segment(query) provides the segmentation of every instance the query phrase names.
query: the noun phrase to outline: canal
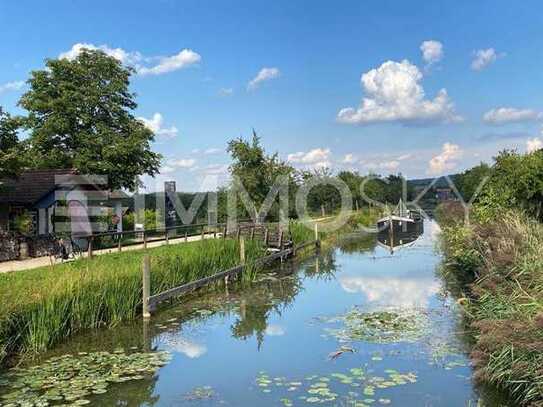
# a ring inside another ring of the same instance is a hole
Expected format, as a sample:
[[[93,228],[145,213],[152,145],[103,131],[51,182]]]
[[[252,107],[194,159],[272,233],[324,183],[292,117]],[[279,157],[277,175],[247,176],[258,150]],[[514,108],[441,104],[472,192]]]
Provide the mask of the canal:
[[[346,406],[458,406],[499,405],[494,393],[474,387],[468,356],[469,346],[460,312],[440,276],[441,259],[436,249],[437,224],[427,221],[420,236],[396,237],[394,251],[389,247],[390,242],[372,235],[356,234],[345,236],[336,247],[324,250],[318,256],[308,255],[305,259],[286,264],[260,276],[253,285],[243,288],[234,286],[197,296],[161,311],[147,324],[139,323],[77,336],[45,356],[36,369],[49,358],[58,358],[66,354],[84,357],[97,352],[120,352],[166,351],[170,358],[154,374],[96,387],[97,391],[84,391],[73,403],[101,406],[292,406],[315,405]],[[9,377],[4,382],[4,393],[18,391],[10,388]],[[14,400],[7,398],[5,405]]]

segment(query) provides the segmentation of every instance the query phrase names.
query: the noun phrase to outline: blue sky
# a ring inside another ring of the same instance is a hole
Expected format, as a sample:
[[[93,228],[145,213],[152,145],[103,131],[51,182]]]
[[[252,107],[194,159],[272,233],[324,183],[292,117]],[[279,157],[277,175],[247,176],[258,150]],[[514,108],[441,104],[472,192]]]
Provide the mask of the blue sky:
[[[396,1],[167,1],[107,1],[1,2],[2,56],[0,63],[0,105],[10,112],[21,113],[16,104],[31,70],[43,68],[44,58],[69,57],[77,53],[77,44],[100,47],[139,69],[131,84],[138,97],[138,116],[159,133],[154,148],[165,156],[163,173],[157,180],[176,179],[180,189],[199,190],[206,175],[224,174],[229,159],[224,150],[228,139],[249,135],[255,127],[265,147],[300,168],[327,166],[382,173],[401,172],[412,178],[454,172],[490,158],[503,148],[532,149],[542,145],[543,100],[542,95],[543,17],[541,1],[476,1],[404,2]]]

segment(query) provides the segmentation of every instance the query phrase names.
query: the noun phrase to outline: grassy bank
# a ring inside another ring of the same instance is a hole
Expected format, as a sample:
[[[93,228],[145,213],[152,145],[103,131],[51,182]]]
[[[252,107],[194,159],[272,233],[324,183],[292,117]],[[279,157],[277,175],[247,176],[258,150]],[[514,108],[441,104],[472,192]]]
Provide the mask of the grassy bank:
[[[477,380],[495,385],[507,391],[518,405],[543,406],[543,226],[534,220],[514,211],[507,212],[491,221],[481,221],[476,219],[467,226],[463,223],[463,212],[453,207],[441,208],[439,217],[442,227],[442,245],[448,264],[445,273],[462,287],[464,297],[458,301],[464,306],[468,320],[475,333],[476,342],[472,354]]]
[[[84,329],[113,326],[121,321],[132,320],[138,315],[141,304],[141,266],[143,250],[98,256],[90,260],[82,259],[71,263],[0,275],[0,365],[11,355],[18,353],[37,353],[48,348],[74,333]],[[152,260],[151,286],[152,294],[210,275],[239,263],[239,246],[236,240],[215,240],[211,239],[186,244],[165,246],[148,250]],[[255,242],[246,242],[246,255],[248,260],[261,256],[264,250]]]

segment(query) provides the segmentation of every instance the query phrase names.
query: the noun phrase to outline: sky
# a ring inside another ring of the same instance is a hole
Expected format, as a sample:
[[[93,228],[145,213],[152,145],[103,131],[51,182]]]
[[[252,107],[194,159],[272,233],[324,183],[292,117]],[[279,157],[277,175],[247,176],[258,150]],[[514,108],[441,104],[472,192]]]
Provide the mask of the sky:
[[[137,70],[130,84],[139,104],[134,114],[158,135],[152,148],[165,156],[159,177],[144,179],[147,189],[154,190],[166,180],[176,180],[178,190],[207,190],[212,182],[224,183],[230,158],[226,152],[227,141],[239,137],[249,138],[254,128],[268,151],[304,170],[325,167],[386,174],[399,172],[411,179],[459,172],[482,161],[490,162],[498,152],[506,148],[524,152],[543,147],[543,17],[541,1],[351,1],[238,1],[181,0],[135,1],[28,1],[0,1],[0,24],[2,36],[0,67],[0,106],[13,114],[25,114],[16,104],[25,89],[31,70],[42,69],[46,58],[74,58],[82,47],[99,48]]]

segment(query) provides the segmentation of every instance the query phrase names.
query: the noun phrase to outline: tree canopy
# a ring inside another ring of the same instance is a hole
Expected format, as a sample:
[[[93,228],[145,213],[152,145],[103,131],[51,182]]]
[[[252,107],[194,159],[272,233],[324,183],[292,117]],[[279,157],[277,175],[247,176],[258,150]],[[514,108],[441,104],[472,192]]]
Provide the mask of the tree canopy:
[[[155,135],[133,116],[132,111],[136,108],[135,95],[129,91],[129,79],[134,70],[124,66],[116,59],[96,50],[84,50],[74,59],[47,59],[45,69],[32,72],[29,82],[30,88],[22,97],[18,104],[29,112],[23,123],[29,132],[28,145],[33,164],[39,168],[74,168],[81,173],[107,175],[110,188],[134,189],[138,184],[138,176],[145,174],[153,176],[159,171],[161,156],[151,151],[150,145]]]
[[[23,168],[25,164],[24,149],[23,143],[20,142],[18,138],[17,132],[20,125],[20,119],[14,117],[3,111],[2,107],[0,107],[0,178],[9,178],[16,177]]]

